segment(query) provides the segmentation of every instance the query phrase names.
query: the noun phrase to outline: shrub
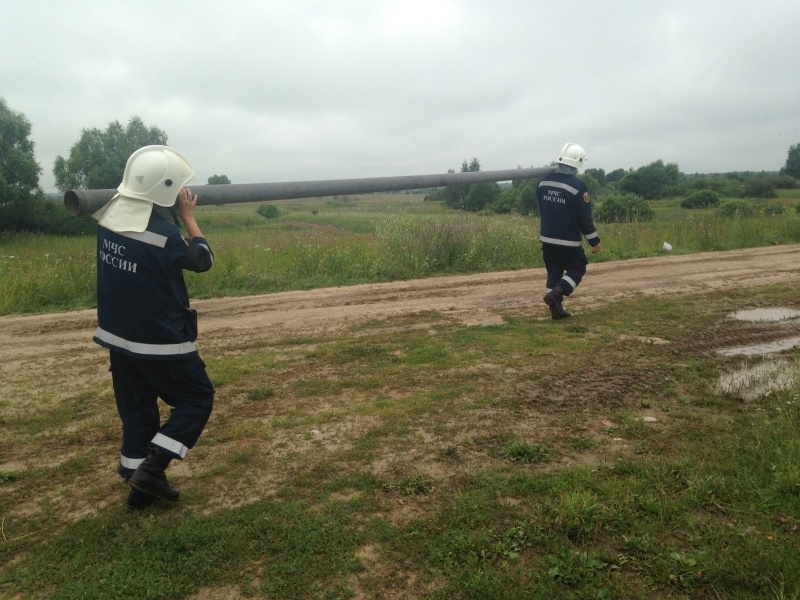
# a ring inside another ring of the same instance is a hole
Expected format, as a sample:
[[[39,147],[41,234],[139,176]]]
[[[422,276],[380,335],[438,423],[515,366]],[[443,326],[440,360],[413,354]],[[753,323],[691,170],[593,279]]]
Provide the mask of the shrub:
[[[274,205],[270,204],[261,204],[257,210],[257,213],[267,219],[272,219],[280,217],[280,212],[278,208]]]
[[[650,221],[654,216],[654,211],[644,199],[634,194],[622,194],[606,198],[596,211],[595,218],[598,222],[611,223],[615,223],[641,221]]]
[[[746,217],[750,217],[756,214],[757,208],[753,202],[745,200],[729,200],[722,203],[719,207],[718,212],[721,217],[729,218]]]
[[[768,204],[764,206],[764,214],[770,216],[774,216],[781,215],[785,214],[785,208],[783,204]]]
[[[681,202],[680,207],[689,209],[706,208],[712,206],[717,206],[720,201],[720,194],[712,190],[706,189],[697,191],[691,194]]]
[[[701,176],[691,179],[686,187],[691,191],[710,190],[718,193],[721,197],[736,198],[742,198],[745,194],[744,185],[736,179],[718,176],[710,177]]]
[[[16,203],[0,204],[0,231],[8,231],[38,233],[69,236],[91,234],[96,231],[97,222],[88,215],[77,217],[70,216],[64,208],[63,201],[58,198],[48,198],[40,194],[23,203]]]
[[[789,175],[781,175],[772,179],[774,187],[777,189],[796,189],[800,187],[800,182],[795,178]]]
[[[773,198],[778,196],[772,180],[764,178],[759,178],[757,179],[753,179],[745,183],[745,193],[747,197],[760,198]]]
[[[493,212],[499,214],[506,214],[516,210],[517,211],[521,210],[522,202],[522,194],[519,189],[509,188],[502,191],[498,197],[491,206]]]

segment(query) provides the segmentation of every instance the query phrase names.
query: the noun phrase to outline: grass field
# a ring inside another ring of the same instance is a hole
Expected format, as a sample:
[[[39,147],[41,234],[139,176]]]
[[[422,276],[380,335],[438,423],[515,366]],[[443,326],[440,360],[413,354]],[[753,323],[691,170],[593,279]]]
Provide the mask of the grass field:
[[[91,348],[81,356],[51,355],[30,361],[5,385],[0,404],[0,456],[25,456],[0,470],[0,598],[218,598],[331,599],[360,598],[503,599],[544,598],[800,598],[800,384],[751,395],[748,382],[723,391],[719,377],[744,366],[773,365],[776,373],[800,369],[797,349],[774,359],[727,357],[714,353],[714,340],[750,336],[753,325],[725,318],[734,310],[756,306],[800,306],[794,285],[771,286],[666,297],[637,296],[585,310],[574,322],[555,324],[530,307],[495,310],[503,324],[471,328],[444,315],[420,314],[314,334],[254,335],[207,341],[201,349],[218,392],[214,415],[190,457],[170,470],[183,495],[180,502],[129,515],[123,507],[125,491],[114,474],[120,431],[103,351]],[[389,271],[373,269],[382,253],[375,244],[432,222],[441,235],[461,227],[486,240],[497,239],[494,227],[520,239],[516,268],[537,265],[534,220],[446,214],[415,199],[286,203],[277,222],[261,221],[244,207],[204,210],[203,223],[218,255],[219,281],[208,286],[194,277],[190,283],[201,296],[238,289],[253,272],[253,292],[370,279],[370,271],[352,268],[355,264],[373,265],[372,279],[387,279]],[[665,206],[652,225],[601,227],[607,259],[656,254],[665,237],[680,252],[796,241],[796,214],[741,223],[715,223],[712,215],[684,215]],[[93,246],[85,240],[38,240],[3,239],[4,270],[11,259],[83,278],[81,262],[91,266]],[[306,249],[313,249],[305,280],[267,278],[267,264],[287,269]],[[53,283],[72,307],[91,306],[91,276],[85,284]],[[24,309],[6,304],[5,312],[37,312],[57,308],[52,302]],[[470,271],[457,263],[422,274]],[[15,290],[27,289],[22,271],[5,270],[16,279]],[[415,254],[409,241],[394,246],[394,253]],[[28,279],[40,277],[29,265]]]
[[[200,276],[186,275],[193,298],[237,296],[368,282],[392,281],[437,275],[542,267],[537,219],[515,215],[482,215],[457,212],[417,195],[384,195],[273,202],[280,212],[278,218],[268,219],[258,215],[259,203],[199,208],[197,219],[217,256],[214,270]],[[679,208],[679,199],[654,202],[657,217],[650,223],[598,224],[605,251],[589,258],[595,262],[657,255],[666,240],[677,254],[800,242],[800,216],[794,207],[800,204],[800,190],[781,190],[782,197],[764,204],[785,206],[785,213],[741,219],[721,219],[714,209],[688,210]],[[95,241],[93,236],[72,238],[0,234],[0,315],[88,308],[95,305]]]

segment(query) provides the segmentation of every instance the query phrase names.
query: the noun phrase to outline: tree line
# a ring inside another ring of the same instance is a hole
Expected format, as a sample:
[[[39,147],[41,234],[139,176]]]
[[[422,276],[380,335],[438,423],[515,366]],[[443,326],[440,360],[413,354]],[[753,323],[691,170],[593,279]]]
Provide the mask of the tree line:
[[[73,217],[67,214],[61,201],[48,198],[38,183],[43,170],[35,158],[35,144],[30,140],[31,124],[24,114],[10,108],[0,96],[0,231],[12,231],[74,235],[94,232],[96,224],[90,217]],[[165,131],[155,126],[146,126],[139,116],[134,116],[124,125],[117,121],[108,124],[105,129],[94,128],[84,129],[66,157],[56,156],[53,167],[56,188],[63,194],[70,189],[115,189],[120,185],[127,160],[135,150],[148,145],[167,145],[168,137]],[[207,180],[209,185],[230,184],[230,179],[225,175],[214,175]]]
[[[42,169],[35,157],[35,144],[30,140],[31,124],[24,114],[10,108],[4,99],[0,97],[0,231],[25,231],[67,235],[93,232],[95,223],[88,217],[78,218],[69,216],[60,202],[47,198],[39,184]],[[690,195],[697,192],[711,192],[704,201],[713,203],[714,198],[774,197],[779,188],[797,187],[800,176],[800,143],[790,146],[785,166],[775,173],[742,172],[718,174],[682,174],[676,164],[658,161],[637,169],[616,169],[607,173],[602,169],[589,169],[581,176],[591,195],[626,194],[645,200]],[[108,124],[105,129],[94,128],[84,129],[66,157],[57,156],[53,166],[56,187],[62,194],[70,189],[113,189],[119,186],[128,157],[137,149],[147,145],[167,145],[168,137],[165,131],[155,126],[148,126],[135,115],[124,125],[117,121]],[[518,180],[505,187],[493,182],[442,188],[429,193],[426,200],[438,200],[455,209],[477,212],[537,214],[536,180]],[[480,171],[480,160],[473,158],[462,163],[461,172]],[[208,185],[231,184],[227,175],[214,175],[208,178]]]
[[[677,164],[659,161],[634,169],[617,169],[607,173],[602,169],[588,169],[578,177],[586,184],[590,196],[598,198],[633,196],[644,201],[678,197],[694,199],[683,205],[687,208],[698,208],[717,204],[723,198],[774,198],[778,189],[800,188],[800,143],[789,149],[786,165],[777,172],[737,172],[702,174],[686,174],[681,172]],[[435,190],[426,196],[427,201],[440,201],[455,209],[476,212],[503,213],[518,212],[524,215],[538,215],[536,196],[537,179],[513,181],[510,187],[495,183],[487,183],[447,187]],[[476,157],[462,163],[461,172],[480,171],[480,162]]]

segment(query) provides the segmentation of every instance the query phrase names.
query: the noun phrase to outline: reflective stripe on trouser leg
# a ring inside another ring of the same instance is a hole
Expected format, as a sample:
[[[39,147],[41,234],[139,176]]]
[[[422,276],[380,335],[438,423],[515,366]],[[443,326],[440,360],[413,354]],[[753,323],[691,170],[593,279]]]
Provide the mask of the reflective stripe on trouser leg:
[[[561,286],[566,296],[570,295],[579,284],[585,273],[588,262],[583,247],[576,247],[560,246],[549,244],[542,244],[543,257],[547,273],[547,287],[550,291],[557,285]]]
[[[152,441],[156,444],[166,449],[177,458],[184,458],[188,450],[192,448],[200,436],[212,411],[215,390],[205,370],[205,365],[198,355],[190,359],[178,361],[172,361],[159,394],[163,401],[172,407],[169,417]]]
[[[175,458],[183,458],[200,436],[210,415],[213,405],[214,388],[206,373],[205,366],[199,355],[171,360],[155,360],[133,357],[112,351],[112,372],[125,373],[127,377],[115,377],[119,382],[115,387],[123,423],[125,445],[121,454],[131,459],[147,457],[147,447],[152,442],[163,448]],[[157,397],[173,408],[166,422],[161,427]],[[142,414],[146,414],[146,427],[136,427],[129,436],[129,424],[141,424]],[[123,473],[122,465],[119,474],[130,476],[126,469]]]
[[[120,468],[130,471],[135,471],[138,466],[146,459],[142,458],[135,458],[137,459],[127,457],[121,453],[120,458]]]
[[[110,367],[117,409],[122,423],[122,440],[118,473],[124,478],[129,478],[146,456],[148,445],[160,427],[160,418],[156,393],[140,375],[137,367],[122,353],[110,351]]]
[[[187,447],[178,441],[170,438],[158,432],[152,441],[153,444],[167,450],[181,459],[185,457],[188,451]]]
[[[564,275],[557,284],[563,290],[565,297],[571,294],[577,286],[578,284],[575,280],[567,275]]]

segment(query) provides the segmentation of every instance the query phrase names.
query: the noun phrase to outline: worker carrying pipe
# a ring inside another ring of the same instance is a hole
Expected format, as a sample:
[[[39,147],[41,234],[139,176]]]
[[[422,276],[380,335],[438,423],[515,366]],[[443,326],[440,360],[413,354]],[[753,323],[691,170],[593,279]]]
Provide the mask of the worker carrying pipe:
[[[320,197],[339,195],[350,195],[409,190],[546,177],[553,173],[556,167],[532,168],[404,176],[289,182],[197,186],[191,190],[198,196],[197,205],[217,205]],[[74,216],[93,214],[110,202],[119,191],[115,189],[85,190],[72,189],[65,193],[64,204],[68,213]]]

